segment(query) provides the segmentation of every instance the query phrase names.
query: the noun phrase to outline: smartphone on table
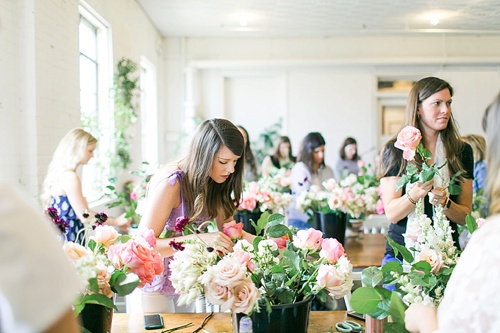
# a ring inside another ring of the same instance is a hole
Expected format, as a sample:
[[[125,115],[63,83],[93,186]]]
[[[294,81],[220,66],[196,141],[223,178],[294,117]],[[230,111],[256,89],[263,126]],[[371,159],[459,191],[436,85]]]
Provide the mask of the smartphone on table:
[[[145,315],[144,316],[144,327],[147,331],[148,330],[163,328],[163,325],[164,327],[162,316],[159,314],[147,314]]]

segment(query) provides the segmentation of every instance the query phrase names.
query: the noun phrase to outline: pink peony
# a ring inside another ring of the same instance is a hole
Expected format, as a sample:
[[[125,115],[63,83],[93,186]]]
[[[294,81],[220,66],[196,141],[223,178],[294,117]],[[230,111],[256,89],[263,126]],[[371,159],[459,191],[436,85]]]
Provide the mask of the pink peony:
[[[334,264],[335,264],[342,255],[344,255],[344,249],[342,245],[337,239],[333,238],[325,238],[327,239],[323,239],[321,247],[323,247],[322,248],[319,254],[321,258],[323,258],[327,259],[329,263]]]
[[[242,223],[236,223],[233,219],[233,221],[223,224],[223,233],[225,234],[233,240],[241,239],[243,234],[243,228],[244,224]]]
[[[248,195],[240,200],[240,203],[238,209],[241,210],[247,210],[252,211],[255,209],[256,209],[258,201],[255,195]]]
[[[409,161],[414,159],[416,149],[421,140],[421,132],[416,128],[412,126],[407,126],[401,130],[397,137],[397,140],[394,145],[397,148],[403,150],[403,158]]]
[[[302,248],[306,248],[315,252],[321,248],[322,240],[322,232],[313,228],[310,228],[306,230],[299,230],[293,240],[294,247]]]
[[[156,246],[156,238],[152,229],[146,228],[142,228],[138,230],[136,238],[140,237],[144,239],[148,243],[151,248],[155,248]]]

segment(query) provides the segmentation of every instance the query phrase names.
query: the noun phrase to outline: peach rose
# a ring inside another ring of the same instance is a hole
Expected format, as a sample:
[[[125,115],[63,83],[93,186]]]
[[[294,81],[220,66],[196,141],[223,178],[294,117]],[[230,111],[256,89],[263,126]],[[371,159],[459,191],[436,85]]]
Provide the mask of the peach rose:
[[[220,261],[218,262],[214,269],[212,273],[214,277],[216,283],[224,286],[228,286],[233,285],[237,281],[245,278],[247,270],[245,266],[241,263],[239,259],[234,257],[225,257]]]
[[[251,260],[250,254],[242,249],[234,248],[233,256],[239,259],[242,264],[246,265],[247,268],[251,271],[255,270],[254,269],[254,264]]]
[[[435,274],[435,273],[440,272],[439,271],[443,266],[444,265],[442,255],[433,250],[427,249],[418,254],[416,260],[419,261],[424,261],[428,262],[431,266],[431,272]]]
[[[293,240],[294,246],[301,248],[305,248],[309,249],[313,252],[315,252],[321,248],[322,241],[322,237],[323,233],[320,231],[313,228],[310,228],[306,230],[299,230]]]
[[[329,292],[330,296],[337,297],[342,297],[345,293],[345,288],[341,285],[344,283],[345,279],[337,270],[334,266],[330,265],[320,265],[316,279],[319,286],[325,289]]]
[[[327,239],[323,239],[321,247],[323,247],[322,248],[319,254],[321,258],[323,258],[327,259],[329,263],[334,264],[335,264],[342,255],[344,255],[344,249],[342,245],[337,239],[333,238],[325,238]]]
[[[397,140],[394,145],[397,148],[403,150],[403,158],[409,161],[414,159],[416,149],[421,140],[421,132],[416,128],[412,126],[407,126],[401,130],[397,137]]]
[[[215,305],[220,305],[223,311],[230,309],[233,303],[234,299],[230,298],[229,289],[227,286],[223,286],[212,281],[205,285],[205,296],[208,303]]]
[[[241,239],[243,234],[243,228],[244,224],[242,223],[236,223],[233,219],[233,221],[223,224],[223,233],[225,234],[233,240]]]
[[[70,259],[75,260],[76,260],[88,254],[87,250],[88,249],[83,246],[79,244],[72,242],[67,242],[63,247],[66,253]]]
[[[247,277],[246,279],[239,281],[239,283],[234,286],[231,291],[234,298],[234,302],[232,307],[232,311],[238,313],[243,313],[247,314],[251,312],[260,296],[258,291],[251,279],[252,278]]]
[[[103,225],[96,227],[94,236],[89,237],[92,239],[97,243],[102,243],[105,247],[109,247],[111,245],[115,243],[116,238],[118,238],[119,234],[114,227],[107,225]]]

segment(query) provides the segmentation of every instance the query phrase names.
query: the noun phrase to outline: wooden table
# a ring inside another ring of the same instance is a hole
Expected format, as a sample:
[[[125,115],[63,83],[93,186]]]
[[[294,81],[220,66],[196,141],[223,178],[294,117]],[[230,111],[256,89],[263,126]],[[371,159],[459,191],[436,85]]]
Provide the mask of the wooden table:
[[[364,325],[364,322],[347,316],[345,311],[311,311],[308,333],[327,333],[332,326],[335,333],[335,324],[346,319],[353,320]],[[151,330],[145,330],[143,327],[143,314],[114,313],[112,321],[112,333],[128,333],[159,332],[163,329]],[[166,329],[182,325],[192,322],[193,326],[184,329],[173,331],[177,333],[190,333],[200,326],[207,313],[164,313],[162,315],[164,323],[164,329]],[[230,313],[216,313],[208,322],[204,328],[207,331],[211,333],[233,333],[232,322]]]
[[[345,251],[347,256],[354,268],[363,268],[371,266],[380,266],[384,255],[385,249],[386,239],[384,234],[376,233],[378,234],[360,234],[361,238],[357,237],[350,237],[345,239]]]

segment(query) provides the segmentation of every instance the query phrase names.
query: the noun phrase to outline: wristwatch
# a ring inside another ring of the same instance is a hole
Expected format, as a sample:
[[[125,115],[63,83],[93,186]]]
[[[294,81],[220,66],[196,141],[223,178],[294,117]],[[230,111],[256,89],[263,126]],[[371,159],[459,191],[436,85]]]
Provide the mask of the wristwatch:
[[[452,200],[449,198],[448,198],[446,203],[443,209],[444,210],[446,210],[450,208],[452,203]]]

